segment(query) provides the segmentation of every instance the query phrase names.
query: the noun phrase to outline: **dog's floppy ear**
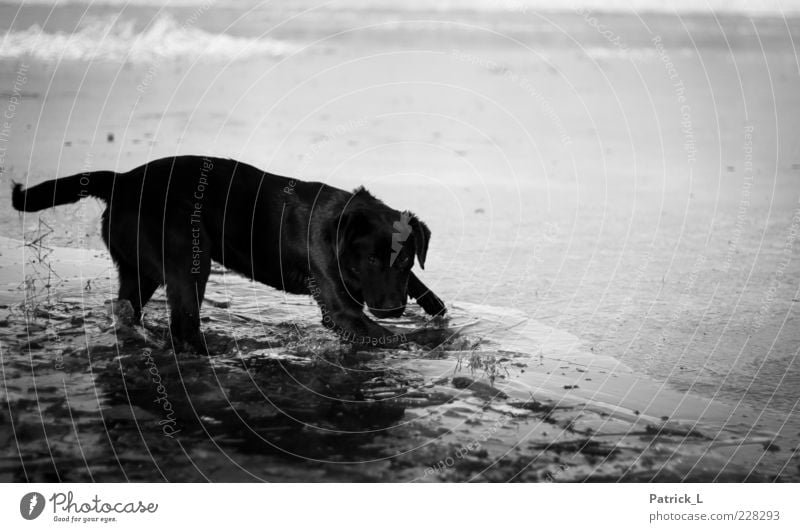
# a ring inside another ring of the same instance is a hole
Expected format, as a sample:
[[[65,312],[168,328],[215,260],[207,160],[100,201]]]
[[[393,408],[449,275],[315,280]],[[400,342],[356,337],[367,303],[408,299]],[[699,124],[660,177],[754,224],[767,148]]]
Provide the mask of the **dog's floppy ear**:
[[[352,242],[356,237],[367,232],[369,228],[367,218],[363,212],[353,210],[344,212],[338,220],[338,224],[334,227],[337,256],[340,257],[349,249]]]
[[[423,269],[427,254],[429,242],[431,237],[431,232],[427,225],[416,217],[412,213],[409,222],[411,226],[415,244],[416,254],[421,268]]]

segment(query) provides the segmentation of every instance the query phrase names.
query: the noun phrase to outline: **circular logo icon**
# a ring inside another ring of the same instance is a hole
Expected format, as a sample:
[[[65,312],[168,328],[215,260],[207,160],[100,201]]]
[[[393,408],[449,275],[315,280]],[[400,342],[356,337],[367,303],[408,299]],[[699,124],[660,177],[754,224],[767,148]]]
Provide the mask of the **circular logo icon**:
[[[22,497],[20,504],[20,512],[23,518],[27,520],[33,520],[40,516],[44,509],[45,505],[45,500],[43,495],[37,492],[30,492]]]

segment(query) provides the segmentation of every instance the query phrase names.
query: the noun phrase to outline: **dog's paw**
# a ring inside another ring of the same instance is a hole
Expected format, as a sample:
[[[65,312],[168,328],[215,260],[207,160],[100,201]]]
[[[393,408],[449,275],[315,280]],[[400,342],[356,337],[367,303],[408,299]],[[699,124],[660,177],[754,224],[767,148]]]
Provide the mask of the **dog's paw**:
[[[407,340],[428,348],[437,348],[453,338],[455,334],[454,331],[447,328],[440,328],[430,329],[426,328],[411,332],[406,335]]]
[[[213,353],[209,348],[206,342],[201,338],[199,342],[193,342],[189,343],[189,347],[190,347],[193,353],[200,356],[211,357]]]
[[[348,322],[340,320],[341,323],[347,323],[345,327],[337,326],[328,328],[340,336],[340,340],[362,347],[389,348],[394,348],[400,345],[405,341],[403,335],[395,332],[376,323],[364,316],[361,316]]]
[[[202,336],[203,335],[199,335],[196,338],[184,339],[173,337],[171,341],[172,347],[176,354],[182,354],[204,356],[211,356],[212,354]]]
[[[113,299],[105,302],[106,311],[113,320],[116,327],[130,327],[139,323],[140,316],[135,311],[130,301],[126,299]]]

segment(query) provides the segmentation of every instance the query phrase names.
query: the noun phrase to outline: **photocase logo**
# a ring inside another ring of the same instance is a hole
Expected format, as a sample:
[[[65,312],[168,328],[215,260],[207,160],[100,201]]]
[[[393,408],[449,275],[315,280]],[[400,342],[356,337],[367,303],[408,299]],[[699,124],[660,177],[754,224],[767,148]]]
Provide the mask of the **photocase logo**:
[[[400,252],[403,244],[408,238],[412,231],[412,228],[409,222],[410,220],[410,213],[402,212],[400,221],[395,221],[393,225],[394,230],[392,234],[392,251],[390,261],[390,266],[392,266]]]
[[[20,512],[23,518],[27,520],[33,520],[40,516],[45,506],[45,499],[43,495],[37,492],[30,492],[22,497],[20,504]]]

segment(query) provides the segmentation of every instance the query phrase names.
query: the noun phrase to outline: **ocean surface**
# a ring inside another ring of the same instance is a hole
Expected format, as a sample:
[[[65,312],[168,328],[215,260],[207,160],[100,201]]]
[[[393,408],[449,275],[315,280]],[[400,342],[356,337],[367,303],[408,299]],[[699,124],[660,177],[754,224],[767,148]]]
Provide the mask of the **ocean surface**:
[[[398,2],[361,0],[280,2],[185,0],[164,3],[150,0],[52,1],[42,0],[15,2],[0,1],[0,58],[30,57],[52,61],[68,60],[142,62],[165,58],[185,60],[243,60],[257,55],[278,56],[295,51],[301,46],[315,46],[314,38],[346,37],[354,33],[373,32],[391,38],[407,39],[409,34],[441,33],[444,25],[476,25],[536,44],[558,46],[573,44],[577,34],[584,46],[596,47],[600,53],[639,50],[652,56],[650,42],[653,32],[680,24],[684,32],[664,31],[668,42],[689,49],[699,46],[737,46],[741,34],[751,33],[753,23],[758,25],[767,44],[775,33],[796,35],[796,25],[787,25],[784,19],[800,14],[800,1],[668,1],[636,0],[605,1],[475,0],[435,2]],[[626,34],[626,46],[610,44],[603,24],[600,31],[587,31],[587,20],[605,15],[634,21],[622,24]],[[454,44],[463,44],[464,37],[454,34],[449,37]],[[714,24],[729,31],[717,32]],[[711,23],[713,31],[703,32]]]

